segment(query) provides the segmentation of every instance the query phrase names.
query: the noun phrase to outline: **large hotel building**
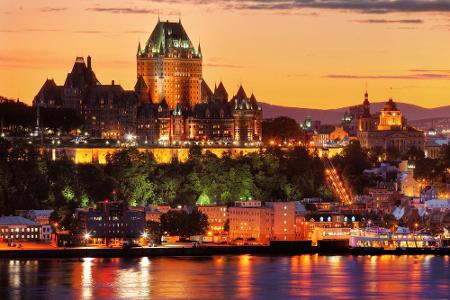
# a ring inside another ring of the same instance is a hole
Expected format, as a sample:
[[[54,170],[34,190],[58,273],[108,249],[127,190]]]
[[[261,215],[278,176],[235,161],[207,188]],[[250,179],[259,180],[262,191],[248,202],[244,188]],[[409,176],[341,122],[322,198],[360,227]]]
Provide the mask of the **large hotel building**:
[[[125,90],[113,81],[108,85],[100,83],[93,70],[92,59],[88,55],[86,63],[83,57],[77,57],[71,72],[67,76],[63,85],[57,85],[53,79],[47,79],[33,101],[34,106],[75,110],[84,121],[84,131],[95,137],[120,139],[127,135],[136,136],[139,142],[151,145],[174,145],[187,141],[217,141],[236,144],[258,143],[262,140],[261,131],[262,110],[253,94],[248,97],[242,85],[231,99],[222,82],[211,89],[205,81],[202,72],[202,53],[200,45],[194,46],[180,22],[159,21],[144,46],[139,43],[136,56],[137,62],[137,78],[134,90]]]

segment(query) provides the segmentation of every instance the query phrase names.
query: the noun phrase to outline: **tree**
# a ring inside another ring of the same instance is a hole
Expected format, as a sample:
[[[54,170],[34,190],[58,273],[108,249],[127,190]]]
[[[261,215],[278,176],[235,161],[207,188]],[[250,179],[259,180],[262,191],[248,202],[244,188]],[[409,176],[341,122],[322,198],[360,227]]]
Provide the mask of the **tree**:
[[[166,213],[161,215],[161,228],[162,232],[166,233],[173,236],[188,237],[194,235],[199,235],[204,234],[208,226],[208,220],[206,215],[197,210],[195,210],[188,214],[185,210],[171,210]]]
[[[160,223],[153,221],[150,221],[146,222],[146,231],[148,235],[148,238],[150,242],[156,244],[160,244],[161,240],[162,233],[161,232],[161,227]]]
[[[301,129],[299,125],[295,120],[288,117],[283,116],[272,119],[263,120],[262,126],[264,142],[267,142],[273,140],[278,143],[293,139],[294,140],[306,140],[306,136],[305,132]]]

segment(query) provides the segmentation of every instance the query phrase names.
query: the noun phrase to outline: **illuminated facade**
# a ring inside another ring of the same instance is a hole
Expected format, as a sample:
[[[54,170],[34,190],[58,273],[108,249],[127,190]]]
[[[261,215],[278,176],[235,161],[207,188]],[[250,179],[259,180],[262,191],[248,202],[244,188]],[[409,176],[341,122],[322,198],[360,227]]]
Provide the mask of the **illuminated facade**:
[[[174,110],[177,104],[181,104],[184,107],[192,107],[200,102],[201,95],[202,71],[202,56],[200,44],[196,50],[183,27],[180,20],[179,22],[159,21],[142,50],[139,43],[137,54],[137,76],[139,81],[141,77],[147,86],[147,91],[143,91],[145,96],[145,100],[158,104],[165,98],[171,110]]]
[[[424,149],[424,134],[423,132],[412,127],[407,126],[407,121],[402,115],[401,111],[397,107],[394,101],[391,98],[384,106],[377,117],[370,114],[370,104],[368,99],[368,95],[366,92],[363,107],[363,112],[358,121],[358,128],[357,137],[361,144],[361,146],[368,149],[373,148],[378,148],[386,150],[391,149],[398,151],[400,153],[405,153],[411,148]]]
[[[205,205],[197,206],[197,209],[208,217],[208,231],[214,234],[220,234],[224,233],[225,229],[225,225],[228,219],[228,210],[226,206]]]
[[[231,99],[222,83],[211,90],[204,80],[202,73],[202,55],[200,45],[195,48],[180,22],[163,22],[159,21],[142,49],[139,43],[137,54],[137,81],[133,91],[126,90],[112,81],[110,85],[101,84],[97,79],[92,67],[89,55],[86,64],[83,57],[77,57],[72,70],[67,76],[64,85],[58,86],[53,79],[47,79],[33,101],[33,105],[48,108],[75,110],[84,121],[83,130],[92,136],[110,139],[120,139],[126,136],[135,136],[138,143],[162,146],[180,145],[190,141],[212,141],[227,144],[243,144],[250,147],[260,143],[262,139],[262,110],[254,95],[247,96],[242,85]]]
[[[271,208],[263,206],[260,201],[250,201],[246,202],[238,202],[235,207],[231,207],[228,209],[229,221],[229,232],[228,237],[230,242],[241,243],[247,243],[253,241],[257,243],[266,244],[270,242],[273,219],[273,212]]]
[[[300,227],[298,227],[298,223],[304,221],[304,217],[306,210],[304,206],[300,202],[296,201],[292,201],[288,202],[270,202],[266,203],[266,206],[271,207],[273,211],[273,220],[272,233],[271,240],[286,240],[290,241],[294,240],[298,240],[302,235],[300,231]]]

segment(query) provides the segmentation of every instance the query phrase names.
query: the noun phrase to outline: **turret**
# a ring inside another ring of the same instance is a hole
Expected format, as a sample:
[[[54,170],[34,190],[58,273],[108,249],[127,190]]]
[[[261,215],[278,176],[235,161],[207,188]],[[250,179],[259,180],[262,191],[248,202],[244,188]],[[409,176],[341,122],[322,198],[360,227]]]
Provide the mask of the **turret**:
[[[199,43],[197,52],[200,58],[201,56],[202,58],[202,54],[201,47],[200,43]]]

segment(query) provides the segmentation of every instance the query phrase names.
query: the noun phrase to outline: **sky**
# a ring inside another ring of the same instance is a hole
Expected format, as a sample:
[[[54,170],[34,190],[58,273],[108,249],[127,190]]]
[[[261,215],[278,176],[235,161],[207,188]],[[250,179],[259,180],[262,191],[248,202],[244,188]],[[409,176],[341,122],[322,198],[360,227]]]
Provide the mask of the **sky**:
[[[133,89],[136,79],[136,52],[138,42],[145,43],[158,20],[181,21],[194,44],[201,43],[203,55],[203,76],[210,87],[222,80],[231,96],[241,83],[248,93],[254,92],[258,100],[276,105],[316,108],[336,108],[361,103],[366,87],[372,101],[384,101],[391,97],[398,101],[429,107],[450,105],[450,1],[446,0],[199,0],[76,0],[0,0],[0,95],[30,103],[46,79],[51,78],[62,85],[77,56],[92,56],[92,64],[98,79],[106,84],[113,80],[127,89]]]

